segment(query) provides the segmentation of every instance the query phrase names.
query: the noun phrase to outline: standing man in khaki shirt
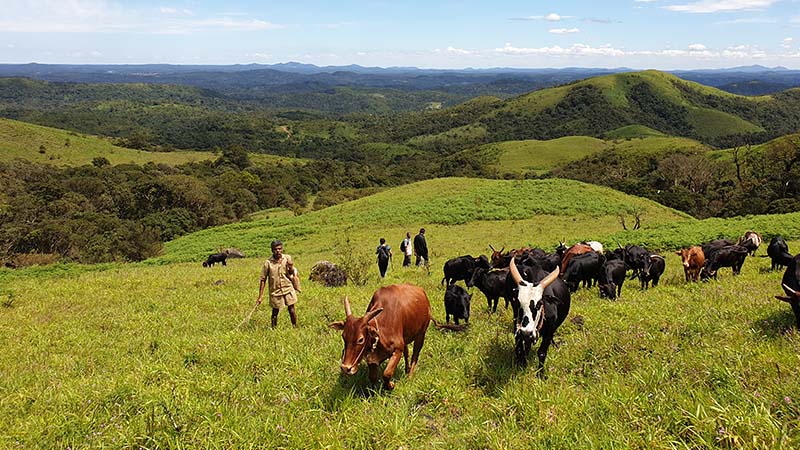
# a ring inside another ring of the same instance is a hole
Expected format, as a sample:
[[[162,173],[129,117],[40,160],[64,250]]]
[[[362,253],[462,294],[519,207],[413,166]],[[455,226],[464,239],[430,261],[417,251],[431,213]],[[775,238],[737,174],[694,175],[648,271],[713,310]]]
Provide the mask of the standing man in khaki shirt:
[[[297,299],[295,286],[298,280],[291,256],[283,254],[283,245],[280,240],[276,240],[271,243],[272,256],[264,263],[261,273],[259,292],[257,304],[261,304],[263,299],[265,284],[269,284],[269,302],[272,309],[271,326],[276,328],[278,314],[281,308],[285,305],[288,309],[292,325],[297,327],[297,320],[295,306]]]

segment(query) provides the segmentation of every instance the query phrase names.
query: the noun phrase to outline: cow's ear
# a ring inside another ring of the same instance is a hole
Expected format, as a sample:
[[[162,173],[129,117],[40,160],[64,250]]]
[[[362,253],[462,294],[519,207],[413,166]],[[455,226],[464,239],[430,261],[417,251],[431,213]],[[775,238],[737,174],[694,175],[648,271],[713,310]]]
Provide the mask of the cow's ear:
[[[796,301],[797,300],[791,297],[779,296],[775,296],[776,299],[789,303],[792,303]]]
[[[682,256],[682,252],[678,251],[676,251],[675,254],[679,256]]]
[[[344,329],[345,325],[343,321],[335,321],[337,322],[332,322],[328,324],[329,327],[337,330],[341,331]]]

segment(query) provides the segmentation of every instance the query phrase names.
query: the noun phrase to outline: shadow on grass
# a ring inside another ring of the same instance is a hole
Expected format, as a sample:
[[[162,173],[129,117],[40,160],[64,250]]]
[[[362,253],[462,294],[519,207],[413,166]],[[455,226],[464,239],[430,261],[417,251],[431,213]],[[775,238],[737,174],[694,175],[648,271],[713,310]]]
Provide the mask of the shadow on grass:
[[[516,370],[514,362],[514,343],[512,339],[508,339],[510,335],[506,336],[499,334],[484,348],[483,353],[482,363],[474,373],[470,374],[474,384],[484,391],[485,395],[496,397],[502,394],[503,389],[513,376]]]
[[[329,412],[336,412],[341,410],[343,404],[352,399],[369,399],[376,396],[381,396],[390,395],[392,391],[383,388],[382,374],[385,367],[385,363],[381,365],[379,370],[381,375],[376,383],[371,383],[368,376],[369,371],[367,365],[362,362],[358,372],[352,376],[347,376],[340,373],[338,379],[333,383],[329,392],[323,403],[324,409]],[[394,375],[393,382],[398,383],[407,379],[402,361]]]
[[[776,299],[775,302],[779,302],[783,304],[783,308],[753,322],[753,327],[757,330],[764,336],[775,339],[782,338],[786,333],[796,332],[796,320],[791,308],[788,303],[781,302]]]

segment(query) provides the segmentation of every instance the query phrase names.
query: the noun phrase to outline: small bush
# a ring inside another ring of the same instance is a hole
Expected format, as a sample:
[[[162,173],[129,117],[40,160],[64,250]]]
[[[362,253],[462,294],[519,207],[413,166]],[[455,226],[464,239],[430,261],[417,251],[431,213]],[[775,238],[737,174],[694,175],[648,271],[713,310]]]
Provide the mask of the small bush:
[[[336,257],[339,262],[338,266],[345,274],[347,279],[353,284],[357,286],[363,286],[369,281],[370,273],[369,269],[372,263],[371,258],[364,254],[359,253],[354,247],[350,237],[350,230],[345,232],[344,242],[337,243],[334,252]]]

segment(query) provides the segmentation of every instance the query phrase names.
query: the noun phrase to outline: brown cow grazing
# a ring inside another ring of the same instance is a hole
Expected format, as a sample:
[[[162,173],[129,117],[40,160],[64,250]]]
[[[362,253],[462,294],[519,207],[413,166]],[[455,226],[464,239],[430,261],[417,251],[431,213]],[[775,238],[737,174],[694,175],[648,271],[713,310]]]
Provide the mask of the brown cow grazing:
[[[691,246],[693,247],[674,252],[681,258],[684,269],[686,282],[692,281],[697,282],[701,271],[705,263],[705,257],[702,248],[699,246]]]
[[[383,383],[385,388],[390,390],[394,388],[393,376],[402,356],[405,361],[405,367],[408,378],[412,376],[424,341],[427,329],[432,318],[429,300],[422,288],[408,284],[384,286],[375,292],[364,316],[356,317],[352,314],[348,297],[344,301],[346,320],[330,323],[330,327],[341,331],[344,342],[344,350],[341,365],[342,372],[347,375],[353,375],[357,373],[360,361],[365,357],[369,370],[369,380],[377,383],[379,364],[389,359],[383,374]],[[413,342],[414,346],[410,365],[409,361],[407,345]]]

